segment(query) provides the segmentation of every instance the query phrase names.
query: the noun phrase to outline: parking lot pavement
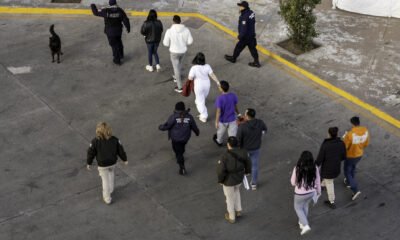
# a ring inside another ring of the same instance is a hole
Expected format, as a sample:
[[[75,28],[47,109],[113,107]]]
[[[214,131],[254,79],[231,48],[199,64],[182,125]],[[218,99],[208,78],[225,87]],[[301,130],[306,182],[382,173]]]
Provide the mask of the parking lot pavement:
[[[341,184],[342,176],[336,180],[337,210],[329,210],[321,203],[312,208],[310,218],[312,231],[306,239],[395,239],[400,232],[398,215],[400,184],[399,170],[400,148],[399,131],[352,104],[323,90],[268,58],[261,59],[262,69],[252,69],[247,66],[250,56],[246,49],[236,64],[227,63],[222,56],[232,51],[235,42],[212,26],[187,19],[195,40],[185,59],[184,72],[188,72],[191,60],[197,52],[202,51],[218,77],[231,83],[232,91],[238,94],[240,111],[253,106],[257,111],[257,116],[267,123],[269,131],[265,137],[262,149],[259,190],[250,192],[242,191],[244,217],[233,226],[224,221],[225,203],[221,187],[216,182],[216,163],[223,150],[212,143],[214,110],[213,102],[218,94],[216,86],[212,85],[207,104],[211,120],[204,124],[199,122],[201,134],[189,142],[186,153],[188,175],[184,177],[177,175],[177,168],[166,133],[158,131],[157,126],[167,119],[177,101],[183,100],[191,109],[192,115],[197,115],[193,96],[185,98],[175,93],[168,51],[165,47],[160,47],[160,56],[163,69],[160,73],[145,72],[147,55],[143,38],[138,33],[143,18],[132,18],[133,31],[123,37],[126,54],[125,63],[120,67],[112,64],[111,50],[103,33],[103,21],[96,17],[3,15],[0,18],[0,85],[0,137],[1,166],[0,185],[0,239],[259,239],[299,239],[299,232],[292,202],[292,190],[289,184],[290,173],[302,150],[311,150],[315,156],[329,126],[337,125],[342,132],[349,128],[349,119],[354,115],[360,115],[362,123],[371,131],[371,144],[359,166],[358,174],[362,195],[356,202],[350,202],[350,192]],[[125,146],[130,164],[117,167],[114,203],[107,207],[101,200],[101,183],[96,169],[88,172],[85,167],[86,150],[98,121],[107,121]],[[61,64],[52,63],[48,47],[49,27],[52,23],[62,39],[64,53]],[[25,73],[11,74],[10,67],[28,69]],[[169,26],[170,18],[162,18],[164,25]]]

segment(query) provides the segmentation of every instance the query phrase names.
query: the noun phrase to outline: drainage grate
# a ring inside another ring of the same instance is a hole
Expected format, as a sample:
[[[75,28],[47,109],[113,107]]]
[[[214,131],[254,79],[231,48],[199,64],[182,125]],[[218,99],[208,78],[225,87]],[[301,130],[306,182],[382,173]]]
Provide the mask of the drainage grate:
[[[81,3],[81,0],[51,0],[51,3]]]

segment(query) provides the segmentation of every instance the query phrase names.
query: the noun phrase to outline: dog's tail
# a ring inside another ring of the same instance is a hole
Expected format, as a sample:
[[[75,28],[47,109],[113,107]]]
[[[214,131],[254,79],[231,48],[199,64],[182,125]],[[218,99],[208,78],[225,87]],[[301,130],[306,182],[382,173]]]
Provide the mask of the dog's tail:
[[[59,36],[55,33],[54,29],[54,25],[53,23],[50,27],[50,32],[52,36]]]

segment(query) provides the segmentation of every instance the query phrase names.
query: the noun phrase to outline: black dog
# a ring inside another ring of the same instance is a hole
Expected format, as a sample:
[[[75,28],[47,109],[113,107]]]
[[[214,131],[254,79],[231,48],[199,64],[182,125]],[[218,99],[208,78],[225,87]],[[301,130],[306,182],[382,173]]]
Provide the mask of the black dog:
[[[50,32],[52,36],[49,39],[49,46],[51,51],[52,57],[52,62],[56,62],[55,61],[54,57],[56,53],[57,55],[57,63],[60,63],[60,55],[64,54],[61,51],[61,40],[59,36],[55,33],[54,29],[54,25],[51,25],[50,28]]]

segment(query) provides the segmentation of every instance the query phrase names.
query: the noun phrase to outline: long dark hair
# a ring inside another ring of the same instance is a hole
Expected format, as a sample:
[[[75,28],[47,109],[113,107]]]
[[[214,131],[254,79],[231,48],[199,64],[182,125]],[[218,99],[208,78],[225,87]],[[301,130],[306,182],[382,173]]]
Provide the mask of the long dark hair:
[[[147,21],[153,21],[157,20],[157,14],[156,10],[152,9],[151,9],[148,14],[147,19]]]
[[[205,55],[201,52],[199,52],[199,54],[198,52],[192,62],[193,65],[205,65],[206,63]]]
[[[314,188],[315,184],[316,174],[316,167],[312,153],[308,151],[303,151],[297,163],[296,168],[296,186],[299,188],[303,187],[307,190]]]

